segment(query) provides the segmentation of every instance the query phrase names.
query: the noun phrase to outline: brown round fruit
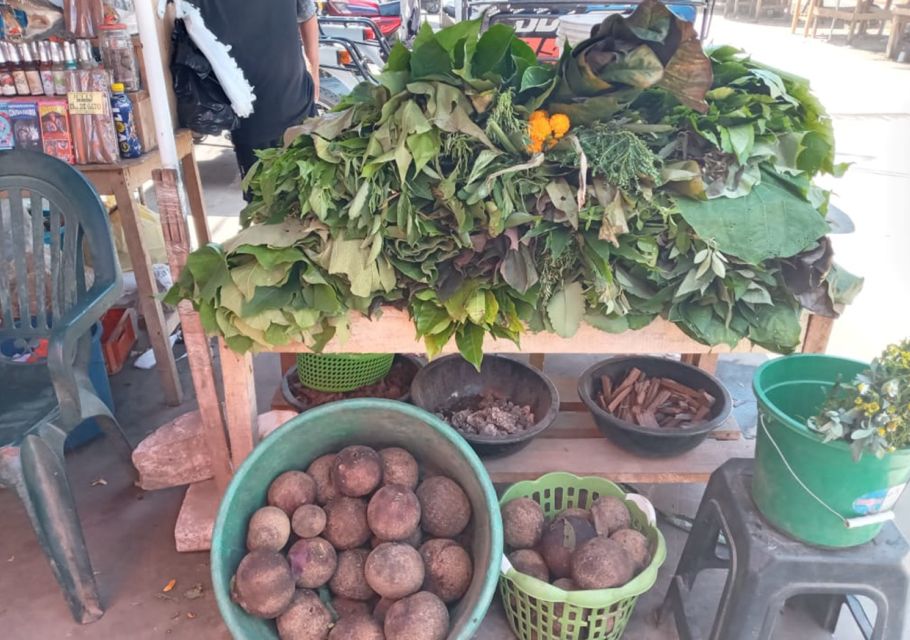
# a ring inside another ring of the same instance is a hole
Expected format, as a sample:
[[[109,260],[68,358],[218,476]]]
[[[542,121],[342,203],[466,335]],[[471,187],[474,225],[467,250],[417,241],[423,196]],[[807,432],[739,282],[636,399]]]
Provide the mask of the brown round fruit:
[[[533,548],[539,543],[544,530],[545,516],[542,509],[538,503],[528,497],[521,497],[511,501],[502,507],[501,512],[503,523],[504,542],[509,547],[515,549]]]
[[[453,540],[440,538],[429,540],[420,547],[420,553],[425,566],[425,575],[423,590],[431,592],[446,603],[450,603],[459,600],[466,592],[473,577],[473,566],[471,558],[467,551]]]
[[[594,528],[599,536],[608,536],[619,530],[631,527],[631,515],[623,500],[614,496],[600,496],[592,505],[590,510],[593,518]]]
[[[649,543],[647,538],[641,533],[633,529],[620,529],[612,534],[610,538],[620,544],[630,556],[635,563],[636,567],[636,571],[640,571],[649,565],[650,559]]]
[[[314,589],[326,584],[336,571],[337,559],[336,551],[328,541],[322,538],[315,538],[301,539],[294,543],[288,552],[288,559],[297,587]]]
[[[421,591],[396,602],[388,609],[384,622],[385,637],[390,640],[443,640],[447,637],[449,629],[449,615],[446,606],[437,596],[425,591]]]
[[[538,552],[531,549],[521,549],[515,551],[508,555],[508,559],[514,568],[521,573],[534,577],[545,582],[549,582],[550,577],[548,567],[542,556]]]
[[[392,484],[383,486],[373,495],[368,504],[367,511],[367,519],[369,527],[376,536],[385,541],[403,541],[412,536],[419,526],[421,513],[420,504],[414,492],[405,486]]]
[[[313,504],[305,504],[296,509],[291,519],[291,527],[295,534],[302,538],[313,538],[320,535],[325,528],[326,522],[326,515],[324,510],[320,506]]]
[[[368,615],[357,615],[355,616],[343,616],[337,621],[328,636],[329,640],[384,640],[384,636],[381,624]]]
[[[369,551],[362,549],[345,550],[338,554],[337,567],[336,572],[329,581],[329,587],[333,594],[354,600],[366,601],[372,598],[375,594],[366,581],[364,574],[364,567]]]
[[[399,599],[418,591],[423,583],[425,572],[424,565],[419,552],[407,544],[389,542],[380,545],[370,553],[365,563],[364,572],[367,583],[372,589],[382,597],[394,599]]]
[[[358,497],[365,496],[373,492],[379,485],[382,480],[382,461],[378,453],[370,447],[355,445],[345,448],[337,454],[331,473],[332,480],[337,490],[343,495],[351,497]]]
[[[456,536],[464,530],[470,520],[471,514],[470,502],[461,487],[454,481],[444,476],[434,476],[423,481],[417,489],[416,494],[419,500],[421,508],[421,526],[426,533],[434,537],[451,538]]]
[[[601,589],[617,587],[624,585],[634,576],[634,563],[632,559],[619,543],[608,538],[598,536],[580,546],[573,557],[572,564],[572,579],[580,589]]]
[[[262,618],[271,619],[277,617],[287,608],[294,596],[294,580],[289,565],[282,555],[273,551],[257,550],[249,553],[241,560],[231,584],[232,599],[249,614]]]
[[[316,500],[319,505],[324,505],[337,496],[338,493],[332,481],[331,472],[336,456],[335,454],[328,454],[320,457],[313,461],[306,471],[310,475],[316,484]]]
[[[579,517],[591,522],[592,518],[591,512],[589,510],[578,507],[570,507],[557,514],[554,520],[569,517]]]
[[[338,496],[325,505],[326,523],[323,535],[337,550],[345,550],[355,548],[366,544],[370,538],[370,531],[367,521],[367,505],[363,499]]]
[[[271,506],[259,508],[251,517],[248,527],[246,543],[249,551],[260,549],[279,552],[287,544],[290,534],[290,524],[287,514],[279,508]]]
[[[383,484],[399,484],[405,486],[413,491],[417,487],[419,479],[419,470],[417,462],[411,454],[404,449],[395,447],[378,450],[382,461],[383,475]]]
[[[328,636],[332,621],[332,615],[313,591],[306,589],[302,589],[297,591],[290,606],[278,618],[276,622],[280,640],[325,640]]]
[[[280,508],[290,517],[299,506],[314,502],[316,498],[316,485],[312,478],[306,473],[299,471],[288,471],[279,475],[271,484],[268,490],[267,499],[268,504]]]
[[[332,606],[340,618],[348,616],[371,615],[371,605],[369,601],[363,601],[355,600],[341,596],[336,596],[332,598]]]
[[[545,531],[538,548],[546,563],[552,575],[556,578],[565,578],[571,576],[571,562],[572,556],[576,549],[596,535],[594,528],[586,519],[570,516],[555,520],[549,524]]]
[[[397,600],[386,598],[381,598],[374,607],[372,615],[380,624],[384,623],[385,617],[389,609]]]
[[[552,585],[556,587],[566,591],[573,591],[578,590],[578,588],[574,581],[569,578],[561,578],[554,581]]]

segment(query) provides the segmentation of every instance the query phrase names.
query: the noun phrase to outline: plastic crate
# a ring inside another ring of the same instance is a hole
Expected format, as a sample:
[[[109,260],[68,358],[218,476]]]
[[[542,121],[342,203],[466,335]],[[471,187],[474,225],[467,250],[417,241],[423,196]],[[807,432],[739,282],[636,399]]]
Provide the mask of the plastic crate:
[[[108,374],[112,375],[118,373],[124,366],[133,346],[137,341],[138,335],[136,311],[131,308],[118,308],[111,309],[103,315],[101,322],[103,329],[101,341],[104,358]]]

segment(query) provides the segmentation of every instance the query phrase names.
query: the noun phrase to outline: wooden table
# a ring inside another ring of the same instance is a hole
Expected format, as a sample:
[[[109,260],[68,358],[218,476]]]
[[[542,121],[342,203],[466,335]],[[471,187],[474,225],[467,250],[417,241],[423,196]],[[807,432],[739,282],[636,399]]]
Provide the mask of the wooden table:
[[[141,232],[133,194],[152,178],[153,171],[162,167],[159,151],[153,150],[136,159],[122,161],[116,164],[76,165],[102,195],[113,195],[121,215],[127,245],[136,278],[140,308],[145,321],[167,403],[174,406],[181,404],[183,395],[169,338],[179,322],[178,313],[164,314],[151,264]],[[199,224],[205,224],[205,212],[198,169],[195,160],[191,131],[179,130],[175,135],[188,200],[198,238],[208,238],[208,232],[199,230]]]

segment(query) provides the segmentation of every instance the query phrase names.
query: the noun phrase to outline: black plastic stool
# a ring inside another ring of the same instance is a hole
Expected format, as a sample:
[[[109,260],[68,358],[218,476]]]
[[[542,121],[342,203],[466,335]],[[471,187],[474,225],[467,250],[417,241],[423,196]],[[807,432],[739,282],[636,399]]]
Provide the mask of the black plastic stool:
[[[905,610],[908,605],[908,571],[903,564],[910,548],[893,523],[886,523],[881,532],[873,541],[857,547],[831,550],[814,547],[796,541],[775,530],[761,517],[750,496],[753,460],[730,460],[712,474],[669,590],[660,611],[661,617],[673,613],[680,640],[700,640],[704,638],[687,614],[687,601],[697,574],[704,569],[727,568],[729,572],[709,640],[762,640],[774,638],[773,627],[788,599],[799,596],[800,603],[808,606],[820,624],[833,633],[846,594],[866,595],[878,608],[871,639],[876,640],[905,640],[910,637],[910,629],[905,629]],[[719,558],[716,547],[722,532],[729,549],[729,559]]]

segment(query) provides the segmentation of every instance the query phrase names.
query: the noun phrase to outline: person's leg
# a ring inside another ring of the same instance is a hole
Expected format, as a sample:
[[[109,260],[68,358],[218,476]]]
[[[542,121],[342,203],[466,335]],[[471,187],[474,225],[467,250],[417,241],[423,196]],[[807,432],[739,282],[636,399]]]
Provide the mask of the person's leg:
[[[255,152],[258,149],[274,148],[282,145],[283,141],[280,137],[279,139],[267,141],[261,143],[247,144],[233,142],[235,152],[240,172],[241,179],[244,179],[249,171],[258,159]],[[249,190],[245,190],[243,196],[246,202],[250,202],[253,196]]]

